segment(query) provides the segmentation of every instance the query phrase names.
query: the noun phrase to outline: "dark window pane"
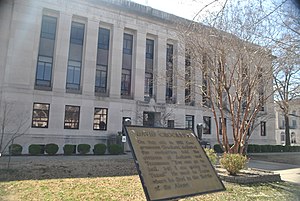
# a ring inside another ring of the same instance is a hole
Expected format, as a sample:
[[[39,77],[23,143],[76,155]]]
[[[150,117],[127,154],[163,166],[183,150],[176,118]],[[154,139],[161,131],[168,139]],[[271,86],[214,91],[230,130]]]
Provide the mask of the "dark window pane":
[[[107,50],[109,49],[109,45],[110,31],[109,29],[99,28],[98,37],[98,48],[102,49]]]
[[[211,134],[211,117],[205,116],[203,116],[203,134]]]
[[[55,41],[56,29],[56,25],[57,21],[55,17],[46,16],[44,15],[42,19],[41,33],[40,38],[38,59],[36,71],[36,80],[35,85],[38,86],[45,86],[50,87],[51,85],[52,68],[54,49]]]
[[[132,55],[133,39],[133,35],[127,34],[125,32],[123,39],[124,40],[123,43],[123,53],[126,54]]]

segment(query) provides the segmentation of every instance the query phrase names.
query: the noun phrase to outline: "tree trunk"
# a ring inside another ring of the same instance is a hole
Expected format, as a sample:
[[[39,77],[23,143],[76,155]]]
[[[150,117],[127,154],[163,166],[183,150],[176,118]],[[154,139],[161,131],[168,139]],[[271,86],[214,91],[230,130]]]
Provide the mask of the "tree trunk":
[[[289,146],[291,144],[290,139],[290,131],[289,118],[288,114],[286,114],[284,115],[285,123],[285,146]]]

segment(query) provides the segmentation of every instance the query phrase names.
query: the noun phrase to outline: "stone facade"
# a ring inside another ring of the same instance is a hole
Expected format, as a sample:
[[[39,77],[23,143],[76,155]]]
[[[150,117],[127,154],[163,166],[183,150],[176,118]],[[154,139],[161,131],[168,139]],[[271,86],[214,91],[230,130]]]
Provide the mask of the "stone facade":
[[[13,120],[7,124],[5,134],[10,135],[14,132],[25,133],[13,142],[23,145],[23,153],[28,153],[28,145],[54,143],[59,145],[59,153],[63,153],[62,145],[86,143],[92,146],[97,143],[106,143],[110,136],[115,135],[122,130],[122,123],[125,118],[130,118],[132,124],[158,126],[162,124],[182,128],[187,125],[186,118],[190,118],[190,124],[195,129],[197,123],[203,123],[203,116],[211,116],[211,134],[203,135],[204,140],[209,141],[212,145],[216,143],[216,130],[211,112],[202,106],[201,96],[198,96],[194,105],[185,105],[185,91],[180,79],[174,77],[173,84],[177,86],[173,88],[171,102],[166,101],[166,77],[158,75],[164,75],[166,71],[166,53],[168,45],[172,46],[174,55],[172,63],[174,69],[183,69],[185,64],[184,52],[179,48],[181,41],[176,37],[175,20],[183,20],[173,15],[131,2],[123,0],[90,0],[86,1],[80,0],[69,1],[65,0],[5,0],[0,3],[0,88],[1,115],[6,105],[11,109],[5,118]],[[105,72],[107,76],[105,81],[100,83],[106,83],[106,94],[95,93],[96,71],[99,43],[98,39],[99,27],[109,31],[109,45]],[[152,72],[153,80],[152,93],[151,97],[145,97],[145,64],[148,58],[147,53],[146,38],[155,42],[152,53]],[[268,143],[275,144],[274,127],[274,120],[270,119],[267,123],[267,136],[261,136],[259,128],[254,132],[250,143],[264,144]],[[124,45],[124,33],[132,36],[130,80],[130,85],[126,80],[124,72],[124,64],[124,47],[129,44]],[[48,42],[43,43],[49,51],[49,39],[54,41],[53,51],[46,54],[51,54],[50,61],[43,60],[41,38],[46,38]],[[79,106],[79,112],[74,113],[74,108],[70,108],[69,119],[66,123],[66,106]],[[100,114],[96,117],[96,108],[105,109],[106,114]],[[271,103],[266,105],[266,112],[273,113],[273,107]],[[125,98],[120,92],[125,89],[129,85],[129,93]],[[81,59],[72,64],[71,57],[72,53]],[[97,127],[99,123],[95,118],[105,121],[105,127]],[[77,86],[76,90],[68,88],[67,82]],[[51,19],[56,25],[55,29],[51,28]],[[40,75],[42,78],[40,85],[37,80]],[[43,27],[47,20],[43,16],[49,17],[47,24]],[[81,35],[79,26],[84,27]],[[72,50],[71,44],[77,47]],[[48,109],[42,109],[40,104]]]
[[[291,100],[289,105],[290,109],[289,115],[290,131],[290,135],[291,145],[300,145],[300,108],[300,99],[293,99],[295,100]],[[276,126],[275,130],[276,134],[276,140],[277,144],[285,144],[285,124],[284,117],[278,105],[276,105],[275,110],[276,121],[275,126]]]

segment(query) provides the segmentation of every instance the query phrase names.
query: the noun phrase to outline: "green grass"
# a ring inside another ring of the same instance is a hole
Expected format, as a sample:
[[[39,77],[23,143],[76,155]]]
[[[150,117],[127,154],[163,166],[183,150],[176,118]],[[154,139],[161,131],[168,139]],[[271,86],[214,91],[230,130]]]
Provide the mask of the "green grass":
[[[118,200],[129,200],[145,200],[144,193],[138,176],[124,176],[122,177],[109,177],[87,178],[61,179],[39,180],[9,181],[11,182],[0,182],[0,200],[14,201],[15,200],[52,200],[77,201],[86,200],[103,200],[107,201]],[[292,184],[281,182],[273,183],[250,185],[240,185],[228,183],[224,183],[227,189],[226,191],[183,199],[192,201],[197,200],[224,201],[228,200],[232,201],[236,200],[240,201],[247,200],[277,201],[288,200],[295,201],[300,200],[300,187]]]

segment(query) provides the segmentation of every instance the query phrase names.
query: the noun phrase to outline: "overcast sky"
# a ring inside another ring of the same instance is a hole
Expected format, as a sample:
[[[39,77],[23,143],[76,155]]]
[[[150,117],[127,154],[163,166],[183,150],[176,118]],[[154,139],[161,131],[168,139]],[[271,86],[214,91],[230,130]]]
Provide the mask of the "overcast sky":
[[[213,1],[214,0],[131,0],[134,2],[152,7],[153,8],[167,12],[181,17],[189,19],[193,19],[193,18],[198,11],[205,5]],[[213,4],[216,6],[210,7],[210,9],[218,9],[218,8],[217,4]],[[219,1],[222,2],[223,0]]]

